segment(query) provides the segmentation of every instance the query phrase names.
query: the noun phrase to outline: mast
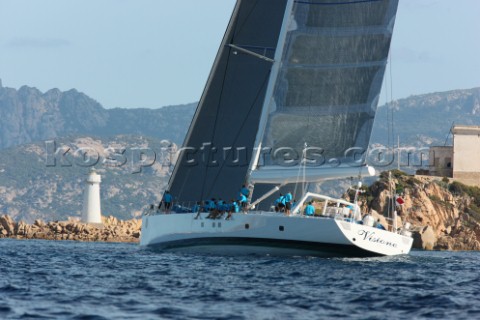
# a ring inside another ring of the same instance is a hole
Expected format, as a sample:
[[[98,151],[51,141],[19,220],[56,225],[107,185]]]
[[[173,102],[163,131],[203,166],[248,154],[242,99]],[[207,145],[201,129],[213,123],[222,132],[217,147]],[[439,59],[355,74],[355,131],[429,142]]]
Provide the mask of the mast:
[[[254,147],[254,154],[250,163],[246,179],[246,181],[250,187],[252,181],[250,177],[252,172],[257,169],[258,164],[262,150],[262,142],[268,119],[268,115],[270,112],[270,106],[274,98],[273,94],[282,61],[286,38],[289,25],[294,4],[294,0],[288,0],[286,7],[281,30],[275,53],[275,56],[269,81],[262,109],[259,126],[256,137]],[[250,194],[250,198],[253,193],[253,187]]]
[[[400,171],[400,154],[401,156],[400,151],[400,138],[398,134],[397,139],[397,170]]]

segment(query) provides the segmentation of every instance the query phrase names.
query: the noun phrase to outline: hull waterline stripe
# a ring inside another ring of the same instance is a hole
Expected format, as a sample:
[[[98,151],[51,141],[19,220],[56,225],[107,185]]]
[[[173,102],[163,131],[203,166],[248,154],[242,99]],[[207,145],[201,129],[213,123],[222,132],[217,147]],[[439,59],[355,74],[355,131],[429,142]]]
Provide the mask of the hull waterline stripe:
[[[152,247],[166,250],[200,246],[217,246],[220,248],[227,245],[236,246],[263,247],[267,247],[290,250],[295,249],[306,251],[310,251],[314,256],[316,252],[322,255],[326,253],[332,256],[345,257],[366,257],[383,256],[373,252],[367,251],[353,245],[345,245],[326,243],[300,241],[276,239],[248,238],[226,237],[212,237],[208,238],[204,238],[184,239],[148,245]]]

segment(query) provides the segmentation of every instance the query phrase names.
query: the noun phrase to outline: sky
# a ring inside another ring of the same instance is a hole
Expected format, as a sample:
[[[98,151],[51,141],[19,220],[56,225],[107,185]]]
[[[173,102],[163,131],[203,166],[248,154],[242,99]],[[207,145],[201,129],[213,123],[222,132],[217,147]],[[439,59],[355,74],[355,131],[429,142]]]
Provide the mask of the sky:
[[[195,102],[199,100],[235,4],[233,0],[0,0],[0,77],[5,87],[19,88],[24,85],[35,87],[44,92],[54,87],[64,91],[74,88],[89,95],[107,108],[119,107],[130,108],[151,108]],[[417,94],[480,87],[480,0],[400,0],[391,51],[391,64],[386,75],[388,81],[383,91],[380,103]]]

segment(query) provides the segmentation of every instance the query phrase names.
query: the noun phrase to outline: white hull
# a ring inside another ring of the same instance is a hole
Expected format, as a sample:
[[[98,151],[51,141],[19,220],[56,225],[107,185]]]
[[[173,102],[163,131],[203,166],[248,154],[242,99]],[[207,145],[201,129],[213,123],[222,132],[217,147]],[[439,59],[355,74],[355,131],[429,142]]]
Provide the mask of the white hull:
[[[367,226],[328,217],[307,217],[302,215],[286,216],[269,212],[252,211],[248,214],[236,213],[231,220],[218,219],[214,220],[205,218],[206,213],[202,214],[202,219],[194,219],[195,213],[149,215],[143,216],[141,246],[150,246],[165,250],[177,250],[195,252],[212,252],[226,254],[245,254],[256,253],[269,254],[308,255],[349,256],[371,256],[408,254],[411,248],[413,239],[399,234]]]

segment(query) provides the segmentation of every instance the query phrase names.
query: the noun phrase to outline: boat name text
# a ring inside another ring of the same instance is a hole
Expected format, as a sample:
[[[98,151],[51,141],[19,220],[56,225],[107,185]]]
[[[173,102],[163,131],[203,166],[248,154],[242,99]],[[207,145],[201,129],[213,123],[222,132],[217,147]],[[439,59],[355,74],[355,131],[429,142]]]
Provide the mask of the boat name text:
[[[359,230],[358,234],[363,237],[363,240],[375,243],[383,244],[383,245],[395,248],[397,248],[398,245],[397,244],[386,240],[376,235],[374,231]]]

